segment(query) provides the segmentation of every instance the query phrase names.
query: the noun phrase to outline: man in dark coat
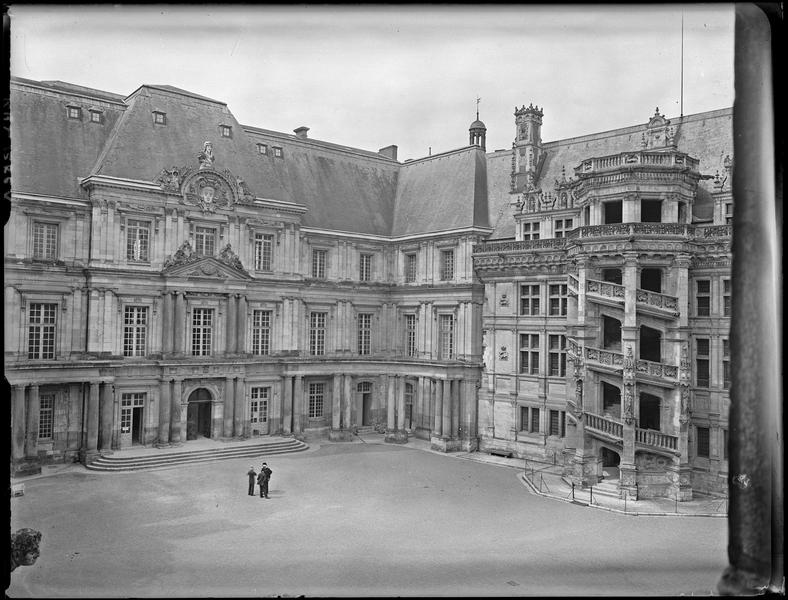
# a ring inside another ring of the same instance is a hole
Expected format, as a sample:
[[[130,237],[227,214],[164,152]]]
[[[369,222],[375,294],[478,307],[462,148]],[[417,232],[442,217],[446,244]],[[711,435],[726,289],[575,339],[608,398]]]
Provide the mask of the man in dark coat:
[[[254,496],[254,490],[257,473],[255,471],[253,466],[250,466],[250,470],[247,472],[248,478],[248,495]]]
[[[264,461],[259,474],[257,480],[260,487],[260,498],[268,498],[268,486],[270,478],[272,471]]]

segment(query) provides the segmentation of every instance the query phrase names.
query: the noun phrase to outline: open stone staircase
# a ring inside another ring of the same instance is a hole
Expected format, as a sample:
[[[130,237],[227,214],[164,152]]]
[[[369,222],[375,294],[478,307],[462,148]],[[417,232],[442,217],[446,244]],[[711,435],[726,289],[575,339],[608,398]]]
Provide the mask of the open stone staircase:
[[[222,447],[175,451],[169,450],[143,455],[139,454],[131,455],[121,453],[99,457],[85,466],[91,470],[116,472],[157,468],[234,458],[240,458],[247,457],[257,459],[264,458],[270,455],[297,452],[306,450],[309,446],[301,441],[290,438],[281,438],[261,443],[229,445]]]

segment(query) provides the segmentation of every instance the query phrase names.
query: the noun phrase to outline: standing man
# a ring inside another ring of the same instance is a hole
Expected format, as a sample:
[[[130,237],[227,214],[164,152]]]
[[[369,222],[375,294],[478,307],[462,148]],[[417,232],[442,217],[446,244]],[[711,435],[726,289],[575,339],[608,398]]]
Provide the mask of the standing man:
[[[268,498],[268,486],[270,478],[272,471],[267,465],[267,463],[263,462],[257,480],[260,487],[260,498]]]
[[[248,495],[254,496],[254,490],[256,477],[257,473],[255,471],[253,466],[249,466],[251,467],[247,473],[248,477]]]

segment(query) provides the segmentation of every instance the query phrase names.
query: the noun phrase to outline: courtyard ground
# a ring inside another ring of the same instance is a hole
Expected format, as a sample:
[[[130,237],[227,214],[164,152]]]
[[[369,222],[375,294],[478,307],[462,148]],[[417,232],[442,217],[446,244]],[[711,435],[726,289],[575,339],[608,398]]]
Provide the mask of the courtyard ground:
[[[25,480],[25,495],[11,499],[11,531],[28,526],[42,531],[41,556],[34,566],[17,568],[6,594],[14,597],[431,596],[662,595],[710,595],[726,564],[727,524],[722,518],[631,516],[568,503],[533,494],[523,481],[521,469],[426,451],[424,447],[383,444],[379,436],[370,436],[367,443],[325,443],[300,453],[250,459],[234,459],[140,472],[98,473],[73,465],[54,475]],[[246,472],[252,463],[257,468],[264,459],[273,470],[269,500],[248,496]]]

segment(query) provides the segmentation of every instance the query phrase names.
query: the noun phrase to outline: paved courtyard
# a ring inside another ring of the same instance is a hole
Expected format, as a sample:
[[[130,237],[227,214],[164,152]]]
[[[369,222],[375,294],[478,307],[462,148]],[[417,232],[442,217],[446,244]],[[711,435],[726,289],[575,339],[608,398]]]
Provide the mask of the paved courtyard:
[[[380,596],[709,595],[726,565],[726,520],[713,518],[633,517],[556,501],[529,493],[516,469],[446,456],[409,447],[369,443],[325,444],[297,454],[272,456],[266,460],[273,470],[269,500],[247,496],[247,469],[263,460],[234,459],[144,472],[98,473],[75,467],[55,475],[25,481],[25,495],[11,500],[11,530],[29,526],[43,532],[40,558],[34,566],[19,568],[12,574],[9,597],[67,597]]]

